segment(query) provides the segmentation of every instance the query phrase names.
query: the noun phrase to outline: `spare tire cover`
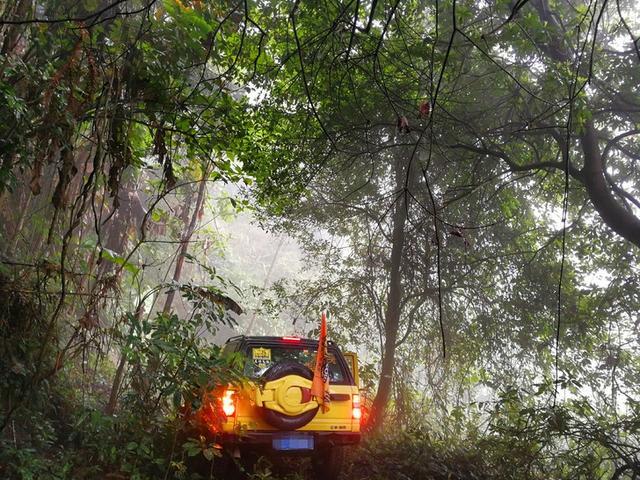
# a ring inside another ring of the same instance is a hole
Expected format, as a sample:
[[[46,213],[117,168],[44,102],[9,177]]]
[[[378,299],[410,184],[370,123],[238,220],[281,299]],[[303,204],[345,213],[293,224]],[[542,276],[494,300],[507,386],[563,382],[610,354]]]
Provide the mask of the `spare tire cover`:
[[[314,409],[303,413],[299,415],[291,416],[263,407],[261,409],[263,419],[272,426],[282,430],[294,430],[302,427],[311,421],[315,416],[319,408],[319,405]],[[286,360],[273,365],[263,374],[262,379],[266,382],[274,380],[290,375],[297,375],[312,381],[313,373],[309,368],[297,362],[290,360]]]

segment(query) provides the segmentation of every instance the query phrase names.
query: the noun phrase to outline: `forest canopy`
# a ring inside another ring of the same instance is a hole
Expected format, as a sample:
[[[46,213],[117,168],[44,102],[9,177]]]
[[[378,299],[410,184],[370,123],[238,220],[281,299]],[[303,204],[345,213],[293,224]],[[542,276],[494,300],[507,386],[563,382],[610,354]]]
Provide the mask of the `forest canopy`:
[[[363,445],[349,453],[344,478],[636,478],[640,476],[640,89],[640,10],[633,0],[240,1],[168,0],[0,0],[0,475],[9,478],[215,478],[216,445],[186,433],[181,412],[215,386],[244,382],[240,360],[221,351],[225,339],[234,334],[318,336],[320,310],[331,311],[330,339],[360,355],[361,388],[370,408]],[[192,465],[194,459],[214,460],[206,475]],[[253,478],[281,478],[267,469]]]

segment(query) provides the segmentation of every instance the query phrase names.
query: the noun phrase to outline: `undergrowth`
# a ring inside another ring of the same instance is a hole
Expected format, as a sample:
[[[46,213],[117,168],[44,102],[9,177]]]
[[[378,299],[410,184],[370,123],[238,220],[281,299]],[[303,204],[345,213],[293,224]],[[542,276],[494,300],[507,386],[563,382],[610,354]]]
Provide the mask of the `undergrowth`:
[[[192,423],[183,405],[198,407],[199,399],[214,387],[240,381],[238,358],[224,356],[219,348],[206,341],[201,332],[214,329],[220,318],[192,288],[185,297],[197,304],[191,317],[184,319],[173,314],[139,315],[140,311],[122,313],[121,320],[108,327],[115,344],[102,347],[99,329],[76,332],[61,324],[52,329],[48,328],[53,308],[50,299],[15,293],[38,290],[35,286],[0,277],[0,290],[13,292],[0,303],[0,399],[2,430],[0,434],[0,479],[100,479],[123,480],[230,478],[219,473],[224,460],[215,446],[215,438],[203,435],[204,426]],[[637,434],[640,429],[640,405],[629,401],[627,416],[611,416],[582,397],[553,406],[544,401],[545,388],[533,395],[511,389],[500,394],[489,410],[466,415],[461,408],[440,417],[431,411],[411,413],[412,420],[394,418],[381,433],[365,435],[360,446],[349,449],[342,478],[352,480],[473,480],[622,479],[640,475]],[[304,462],[281,465],[262,459],[249,477],[253,480],[300,480],[311,476]],[[84,338],[78,350],[66,349],[66,356],[61,355],[70,338]],[[119,391],[117,408],[110,410],[109,399],[115,385]],[[121,385],[114,381],[118,367],[125,366]]]

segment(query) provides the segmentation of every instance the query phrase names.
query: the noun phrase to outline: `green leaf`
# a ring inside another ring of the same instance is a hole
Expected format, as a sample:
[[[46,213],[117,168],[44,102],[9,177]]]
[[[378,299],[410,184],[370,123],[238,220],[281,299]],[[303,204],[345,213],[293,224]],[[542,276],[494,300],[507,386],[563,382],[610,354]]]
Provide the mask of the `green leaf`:
[[[117,265],[122,266],[126,270],[135,276],[140,272],[140,269],[135,265],[129,262],[122,256],[108,249],[103,248],[100,254],[100,258],[108,261]]]

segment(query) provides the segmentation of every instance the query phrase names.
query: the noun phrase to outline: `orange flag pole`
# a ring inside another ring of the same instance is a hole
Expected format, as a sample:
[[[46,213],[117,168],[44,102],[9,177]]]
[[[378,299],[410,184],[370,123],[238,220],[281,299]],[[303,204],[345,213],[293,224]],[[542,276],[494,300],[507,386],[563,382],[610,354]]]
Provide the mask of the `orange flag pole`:
[[[327,355],[328,351],[327,346],[327,326],[326,324],[327,316],[324,310],[321,317],[320,335],[317,352],[316,362],[311,390],[311,393],[321,407],[323,413],[328,411],[330,406],[329,375],[329,369]]]

